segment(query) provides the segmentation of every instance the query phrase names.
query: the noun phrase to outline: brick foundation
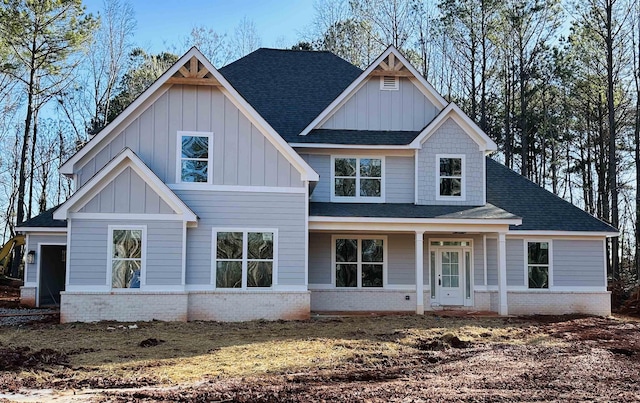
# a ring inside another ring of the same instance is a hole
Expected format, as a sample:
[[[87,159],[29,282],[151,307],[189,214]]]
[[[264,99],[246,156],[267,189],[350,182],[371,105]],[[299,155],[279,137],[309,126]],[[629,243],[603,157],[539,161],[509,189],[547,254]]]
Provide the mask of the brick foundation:
[[[311,295],[311,310],[320,312],[363,311],[372,311],[376,312],[393,311],[397,312],[402,311],[415,312],[416,308],[416,291],[390,290],[350,290],[346,291],[340,290],[312,290]],[[425,299],[425,309],[429,309],[428,299]],[[406,300],[406,296],[409,296],[409,300]]]
[[[606,316],[611,315],[611,299],[610,292],[543,292],[511,291],[507,293],[508,311],[509,315],[531,315],[536,314],[553,315],[574,314],[572,313]],[[483,292],[475,291],[475,309],[493,311],[498,311],[498,293],[494,291],[490,292]]]
[[[32,307],[36,307],[36,303],[37,287],[26,287],[24,286],[20,288],[20,303],[23,305]]]
[[[301,320],[310,318],[309,292],[239,292],[169,292],[133,293],[65,292],[61,293],[61,323],[74,322],[92,322],[106,320],[125,322],[160,320],[165,321],[207,320],[218,321],[244,321],[260,319],[273,320]]]

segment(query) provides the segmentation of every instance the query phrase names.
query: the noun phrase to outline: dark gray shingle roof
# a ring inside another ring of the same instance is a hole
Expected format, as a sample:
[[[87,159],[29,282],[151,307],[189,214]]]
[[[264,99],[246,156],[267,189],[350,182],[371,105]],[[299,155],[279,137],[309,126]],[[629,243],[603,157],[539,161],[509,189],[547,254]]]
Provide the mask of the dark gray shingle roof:
[[[514,230],[576,231],[599,232],[617,232],[617,230],[608,224],[592,216],[581,209],[530,181],[503,165],[487,157],[486,171],[487,183],[487,202],[522,217],[522,226],[510,227]]]
[[[307,136],[297,136],[290,141],[294,143],[342,144],[349,145],[406,145],[410,143],[419,135],[420,131],[380,131],[358,130],[313,129]]]
[[[483,206],[456,206],[428,205],[373,203],[331,203],[311,202],[309,216],[350,217],[400,218],[439,218],[456,220],[457,219],[517,219],[518,217],[497,207],[490,204]]]
[[[53,214],[59,206],[56,206],[32,218],[17,225],[17,227],[44,227],[63,228],[67,227],[67,220],[57,220],[53,218]]]
[[[286,141],[296,142],[299,133],[315,118],[347,87],[363,72],[348,62],[329,52],[321,51],[298,51],[261,48],[219,70],[232,85]]]

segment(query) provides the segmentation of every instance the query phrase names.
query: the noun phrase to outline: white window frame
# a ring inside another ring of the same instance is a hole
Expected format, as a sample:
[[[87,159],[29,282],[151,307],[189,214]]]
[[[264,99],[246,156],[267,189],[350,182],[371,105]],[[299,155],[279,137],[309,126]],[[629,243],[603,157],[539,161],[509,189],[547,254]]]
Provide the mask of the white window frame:
[[[146,287],[146,272],[147,250],[147,225],[109,225],[108,228],[107,263],[107,267],[106,286],[111,290],[121,292],[139,292]],[[113,234],[115,230],[142,230],[141,270],[140,271],[140,288],[113,288],[112,283],[113,255]]]
[[[333,202],[343,202],[360,203],[364,202],[369,203],[385,203],[385,157],[376,155],[331,155],[331,191],[330,200]],[[356,174],[355,178],[356,182],[356,187],[355,196],[335,196],[335,159],[356,159]],[[381,160],[381,193],[380,197],[374,197],[360,196],[360,179],[376,179],[378,178],[360,177],[360,159],[377,159]]]
[[[388,272],[387,268],[388,264],[388,236],[384,235],[377,235],[373,234],[369,235],[341,234],[334,234],[331,238],[332,245],[331,248],[332,259],[331,278],[331,285],[337,290],[380,290],[388,287]],[[336,266],[339,262],[336,261],[336,239],[357,239],[357,262],[348,263],[340,262],[342,264],[357,264],[357,287],[336,287]],[[367,263],[380,264],[375,262],[362,262],[362,252],[361,243],[363,239],[366,240],[383,240],[383,260],[382,264],[383,268],[383,283],[382,287],[362,287],[362,265]]]
[[[398,91],[399,89],[400,83],[400,78],[397,76],[381,76],[380,79],[380,90],[385,91]],[[385,78],[390,78],[394,79],[394,83],[393,87],[389,86],[389,87],[385,86]]]
[[[177,131],[176,162],[176,178],[175,183],[186,184],[190,186],[198,186],[209,185],[213,183],[213,132],[189,131]],[[183,182],[182,179],[182,138],[186,136],[189,137],[208,137],[207,181],[205,182]]]
[[[553,248],[552,239],[523,238],[524,260],[524,287],[527,291],[534,292],[547,292],[553,288]],[[529,288],[529,266],[546,266],[539,264],[534,264],[530,265],[528,262],[528,243],[548,243],[548,264],[546,265],[548,268],[548,288]]]
[[[435,160],[435,173],[436,181],[435,185],[436,189],[436,200],[445,201],[466,201],[466,155],[462,154],[437,154]],[[456,196],[440,195],[440,179],[445,178],[457,178],[455,177],[447,177],[449,176],[441,177],[440,174],[440,161],[445,158],[448,159],[452,158],[461,159],[461,196]]]
[[[218,227],[212,229],[211,256],[211,273],[210,282],[214,289],[218,291],[228,292],[247,291],[261,291],[273,289],[278,285],[277,281],[278,275],[278,229],[274,228],[230,228]],[[217,261],[217,234],[221,232],[243,232],[242,261],[242,286],[239,288],[216,288]],[[268,232],[273,233],[273,254],[272,277],[272,284],[268,287],[247,287],[248,265],[248,233],[261,233]]]

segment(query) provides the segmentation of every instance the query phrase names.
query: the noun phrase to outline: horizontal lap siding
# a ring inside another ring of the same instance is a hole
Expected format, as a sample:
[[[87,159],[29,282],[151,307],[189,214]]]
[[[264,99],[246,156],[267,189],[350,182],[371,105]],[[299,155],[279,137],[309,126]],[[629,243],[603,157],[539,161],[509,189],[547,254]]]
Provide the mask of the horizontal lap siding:
[[[498,256],[497,239],[487,239],[487,248],[486,246],[487,254],[487,285],[498,285]]]
[[[415,255],[415,235],[409,234],[388,235],[388,261],[387,265],[388,271],[388,285],[415,285],[415,274],[416,270]]]
[[[108,248],[108,226],[113,225],[143,225],[147,227],[146,285],[180,285],[182,276],[182,239],[183,223],[179,221],[143,221],[121,220],[94,220],[72,219],[71,224],[71,245],[68,252],[69,260],[69,285],[108,285],[107,276]]]
[[[309,233],[309,284],[331,284],[332,256],[331,234],[327,233]]]
[[[605,287],[605,274],[603,240],[554,240],[552,244],[553,252],[553,286],[578,286],[601,287]]]
[[[38,244],[66,244],[67,240],[67,235],[30,235],[28,240],[29,244],[28,246],[29,250],[37,251],[35,253],[40,253],[38,249]],[[37,267],[36,263],[30,264],[27,263],[25,271],[25,282],[29,283],[33,283],[37,282]]]
[[[525,274],[524,265],[525,260],[524,253],[524,242],[520,239],[506,239],[507,250],[506,253],[507,277],[507,286],[524,286],[525,285],[524,272]]]
[[[386,197],[385,199],[387,203],[413,203],[415,198],[415,183],[414,178],[415,170],[414,157],[392,157],[390,156],[385,158],[385,188]]]
[[[198,228],[189,228],[187,232],[187,284],[196,285],[207,285],[211,284],[212,256],[212,229],[225,227],[278,229],[278,285],[305,285],[305,194],[269,193],[226,192],[189,191],[176,191],[177,195],[199,216]]]
[[[311,201],[316,202],[330,202],[331,182],[331,157],[327,155],[304,154],[302,156],[305,160],[319,175],[319,181],[315,187],[311,196]]]
[[[473,285],[484,285],[484,243],[483,236],[473,236],[473,249],[474,275]]]
[[[408,78],[400,78],[399,90],[395,91],[380,90],[380,81],[378,77],[371,78],[341,107],[321,126],[325,129],[370,130],[394,130],[415,131],[422,130],[437,114],[437,109]]]
[[[84,184],[125,147],[129,147],[166,183],[175,183],[177,167],[177,131],[213,132],[213,163],[210,168],[213,174],[213,184],[218,185],[303,187],[300,174],[286,159],[218,88],[203,86],[190,86],[174,85],[145,110],[140,116],[129,124],[96,154],[85,157],[78,163],[78,185]]]

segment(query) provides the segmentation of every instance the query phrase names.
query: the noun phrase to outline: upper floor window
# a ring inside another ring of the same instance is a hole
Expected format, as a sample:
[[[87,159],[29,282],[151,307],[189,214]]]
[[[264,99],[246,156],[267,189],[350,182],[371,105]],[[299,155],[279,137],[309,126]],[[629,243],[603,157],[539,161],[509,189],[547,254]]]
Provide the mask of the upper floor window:
[[[528,288],[540,288],[549,289],[549,273],[550,269],[549,256],[549,242],[527,242],[527,264],[528,284]]]
[[[144,242],[144,234],[145,228],[142,226],[131,226],[113,227],[109,226],[110,249],[109,255],[111,272],[111,288],[140,288],[145,255]]]
[[[356,157],[333,157],[333,187],[332,200],[349,201],[370,201],[383,202],[384,178],[383,180],[384,162],[384,158]]]
[[[179,152],[178,165],[178,182],[189,183],[206,183],[210,182],[211,172],[210,168],[211,164],[212,137],[212,133],[194,132],[178,132],[178,148]]]
[[[444,200],[451,199],[460,200],[464,200],[465,196],[465,180],[464,176],[465,168],[465,160],[464,155],[436,155],[437,167],[437,200]]]

